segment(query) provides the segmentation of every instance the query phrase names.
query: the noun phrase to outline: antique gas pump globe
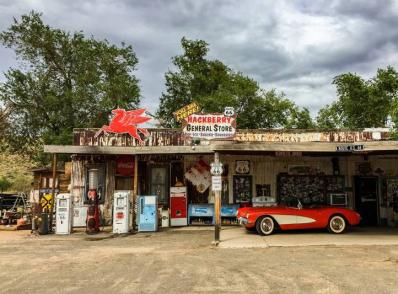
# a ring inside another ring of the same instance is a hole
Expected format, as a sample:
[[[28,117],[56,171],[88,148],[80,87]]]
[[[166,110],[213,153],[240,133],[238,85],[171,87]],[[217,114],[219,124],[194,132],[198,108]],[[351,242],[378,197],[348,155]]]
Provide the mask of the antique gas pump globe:
[[[99,198],[100,197],[98,188],[99,176],[98,169],[89,169],[88,172],[88,188],[87,197],[89,206],[87,211],[86,230],[86,234],[94,234],[99,232],[100,223]]]

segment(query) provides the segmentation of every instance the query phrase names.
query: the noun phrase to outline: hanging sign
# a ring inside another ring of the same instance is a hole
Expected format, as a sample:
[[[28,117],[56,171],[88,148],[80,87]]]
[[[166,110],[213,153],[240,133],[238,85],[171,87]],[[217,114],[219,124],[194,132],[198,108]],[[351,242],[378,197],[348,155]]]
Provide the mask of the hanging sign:
[[[349,145],[344,145],[336,146],[336,151],[339,152],[346,152],[359,151],[364,150],[364,145],[360,144],[353,144]]]
[[[221,176],[212,176],[212,191],[222,191],[222,181]]]
[[[43,210],[45,209],[49,209],[51,208],[52,194],[43,194],[45,195],[41,196],[40,203]]]
[[[116,161],[116,174],[119,174],[123,176],[132,176],[134,173],[135,165],[133,156],[119,156]]]
[[[225,114],[193,114],[184,119],[183,124],[183,133],[187,136],[193,138],[198,138],[211,140],[214,139],[230,139],[234,137],[236,133],[236,116],[225,116]]]
[[[199,193],[203,193],[208,189],[211,184],[211,180],[210,167],[205,161],[201,159],[191,167],[189,169],[185,174],[185,179],[189,181],[192,185],[196,187],[196,189]]]
[[[184,118],[188,117],[188,116],[198,112],[201,110],[200,106],[197,102],[193,102],[181,108],[174,112],[173,113],[174,116],[177,122],[181,122]]]
[[[107,133],[109,132],[122,134],[127,133],[131,136],[136,139],[142,144],[144,143],[140,135],[141,134],[145,137],[149,136],[149,132],[144,128],[139,127],[139,125],[151,120],[151,118],[145,116],[145,109],[139,109],[127,111],[123,109],[113,109],[112,112],[113,116],[109,124],[110,125],[105,125],[96,133],[94,137],[98,137],[102,132]]]

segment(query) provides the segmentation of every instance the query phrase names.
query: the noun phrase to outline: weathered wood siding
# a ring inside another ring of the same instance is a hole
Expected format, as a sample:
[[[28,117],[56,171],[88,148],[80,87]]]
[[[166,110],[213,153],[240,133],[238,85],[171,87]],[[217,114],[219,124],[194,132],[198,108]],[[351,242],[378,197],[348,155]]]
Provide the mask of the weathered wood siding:
[[[107,223],[107,224],[111,224],[112,220],[112,207],[113,197],[115,190],[115,168],[116,164],[114,160],[107,160],[106,163],[106,177],[105,182],[106,188],[104,205],[103,210],[103,215]]]
[[[71,188],[71,192],[73,199],[73,203],[76,205],[83,205],[84,199],[85,179],[84,175],[85,171],[84,165],[84,161],[78,160],[73,160],[72,163],[72,167]]]
[[[73,199],[74,205],[79,206],[84,206],[85,180],[85,172],[86,170],[85,161],[81,159],[77,160],[72,160],[72,168],[71,191]],[[115,186],[115,162],[110,159],[106,161],[106,169],[105,184],[106,186],[104,204],[100,204],[100,208],[102,216],[105,220],[106,224],[111,224],[112,218],[112,203]]]
[[[389,138],[389,132],[385,131],[333,131],[325,132],[301,130],[237,130],[236,137],[232,140],[238,142],[288,142],[292,143],[307,142],[359,142],[385,140]],[[74,129],[74,145],[81,146],[117,146],[122,147],[139,146],[138,141],[127,134],[102,133],[97,137],[94,136],[98,129]],[[184,135],[180,129],[148,129],[150,135],[145,141],[144,146],[191,146],[192,140]],[[202,139],[199,144],[205,145],[209,142]]]
[[[140,146],[138,141],[127,134],[102,133],[97,137],[95,137],[95,133],[99,130],[97,129],[74,129],[74,145],[81,146],[117,146],[121,147]],[[191,140],[188,138],[184,138],[181,131],[177,129],[148,129],[150,135],[145,142],[144,146],[186,146],[191,144]]]

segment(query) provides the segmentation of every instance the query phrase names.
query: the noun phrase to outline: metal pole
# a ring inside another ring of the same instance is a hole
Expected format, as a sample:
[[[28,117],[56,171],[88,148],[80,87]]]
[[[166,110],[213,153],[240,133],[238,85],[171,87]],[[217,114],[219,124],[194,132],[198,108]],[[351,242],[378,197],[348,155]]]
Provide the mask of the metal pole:
[[[217,245],[220,241],[221,221],[221,191],[215,191],[215,235],[214,244]],[[214,160],[215,164],[219,164],[219,154],[220,153],[216,152],[214,154]]]
[[[134,166],[133,185],[133,193],[132,212],[133,210],[132,217],[133,218],[132,225],[132,230],[135,231],[136,225],[136,202],[138,191],[138,155],[135,155],[134,160]]]
[[[50,206],[49,213],[50,213],[49,218],[49,232],[53,231],[52,230],[53,214],[55,198],[55,194],[56,178],[56,173],[57,159],[57,155],[55,152],[53,155],[52,166],[53,170],[52,171],[52,197],[50,202]]]

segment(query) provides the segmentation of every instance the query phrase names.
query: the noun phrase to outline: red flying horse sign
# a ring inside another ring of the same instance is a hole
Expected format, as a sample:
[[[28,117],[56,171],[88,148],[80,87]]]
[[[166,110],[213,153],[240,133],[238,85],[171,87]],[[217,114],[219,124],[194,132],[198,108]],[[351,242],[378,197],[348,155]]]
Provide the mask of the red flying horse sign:
[[[151,118],[144,116],[145,112],[145,109],[139,109],[128,111],[121,109],[116,109],[112,111],[113,116],[109,125],[104,125],[95,135],[95,137],[99,136],[102,132],[121,133],[127,133],[137,140],[142,144],[144,143],[139,134],[140,133],[144,135],[145,137],[149,136],[149,132],[144,128],[139,128],[138,125],[142,124],[151,120]]]

